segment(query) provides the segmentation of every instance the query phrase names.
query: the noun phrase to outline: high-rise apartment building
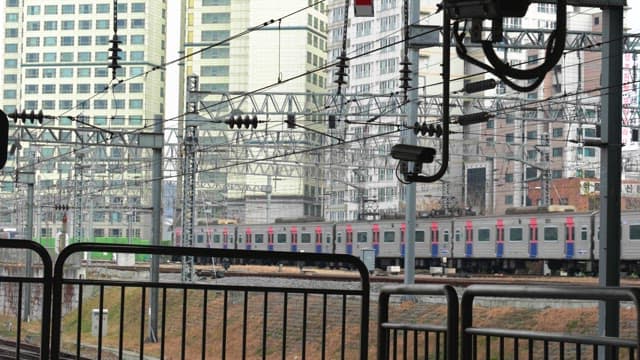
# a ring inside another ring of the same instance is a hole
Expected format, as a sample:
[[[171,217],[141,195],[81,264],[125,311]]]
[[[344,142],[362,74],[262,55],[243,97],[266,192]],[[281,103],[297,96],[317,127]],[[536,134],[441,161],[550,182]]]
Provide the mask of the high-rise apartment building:
[[[198,222],[209,222],[221,218],[231,218],[248,223],[271,221],[277,218],[308,217],[321,217],[322,189],[323,183],[316,170],[313,175],[300,169],[321,167],[310,155],[276,156],[288,152],[295,152],[322,144],[321,136],[303,129],[323,126],[317,114],[290,114],[301,127],[289,128],[285,122],[287,114],[268,101],[260,100],[257,107],[249,101],[241,105],[240,100],[252,95],[259,97],[266,93],[280,99],[288,94],[323,93],[328,80],[323,72],[314,71],[326,64],[327,26],[324,3],[304,2],[291,0],[272,2],[253,0],[199,0],[183,2],[183,26],[181,51],[186,57],[183,63],[183,84],[190,75],[198,76],[199,82],[197,121],[193,122],[198,128],[198,167],[196,183],[196,217]],[[257,116],[260,123],[257,129],[231,129],[224,122],[229,117],[217,118],[212,114],[223,107],[227,110],[222,113],[238,116]],[[185,91],[180,105],[189,101],[189,92]]]
[[[166,5],[165,0],[119,0],[115,10],[113,1],[92,1],[64,0],[45,2],[33,0],[6,0],[2,6],[4,22],[2,77],[0,105],[5,112],[38,111],[53,117],[42,124],[12,124],[10,129],[12,148],[8,163],[3,170],[2,194],[5,207],[19,207],[25,186],[15,183],[15,176],[32,164],[35,171],[35,238],[48,238],[66,230],[76,242],[101,237],[150,239],[150,192],[145,184],[150,177],[150,156],[147,150],[114,146],[89,145],[89,134],[107,139],[119,132],[152,131],[154,122],[164,119],[165,81],[162,65],[165,61]],[[113,78],[110,58],[116,17],[121,60]],[[18,220],[12,211],[3,211],[1,223],[23,227],[24,218]],[[37,136],[21,137],[25,130],[17,131],[17,126],[30,128]],[[66,130],[86,130],[87,139],[80,138],[80,133]],[[66,217],[60,206],[69,206]],[[67,228],[63,227],[63,216],[68,220]],[[56,145],[55,139],[65,139]],[[32,141],[34,137],[44,141]]]

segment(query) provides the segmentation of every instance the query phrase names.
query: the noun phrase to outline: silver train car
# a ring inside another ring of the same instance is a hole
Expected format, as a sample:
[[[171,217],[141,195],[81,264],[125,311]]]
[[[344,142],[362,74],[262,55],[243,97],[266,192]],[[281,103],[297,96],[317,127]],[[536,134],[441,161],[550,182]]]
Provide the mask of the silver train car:
[[[599,242],[599,213],[555,212],[539,212],[528,214],[512,214],[497,216],[430,217],[417,219],[415,237],[415,263],[417,268],[427,269],[434,266],[446,266],[462,273],[515,273],[540,274],[563,270],[569,274],[582,273],[594,273],[597,269]],[[196,227],[194,234],[194,246],[211,248],[348,254],[360,256],[363,249],[373,249],[376,256],[376,267],[383,268],[390,265],[403,265],[406,249],[406,225],[404,219],[395,220],[359,221],[339,223],[294,221],[270,224],[225,224]],[[640,212],[623,212],[621,219],[621,271],[629,273],[640,273]],[[174,245],[181,246],[180,228],[174,232]]]

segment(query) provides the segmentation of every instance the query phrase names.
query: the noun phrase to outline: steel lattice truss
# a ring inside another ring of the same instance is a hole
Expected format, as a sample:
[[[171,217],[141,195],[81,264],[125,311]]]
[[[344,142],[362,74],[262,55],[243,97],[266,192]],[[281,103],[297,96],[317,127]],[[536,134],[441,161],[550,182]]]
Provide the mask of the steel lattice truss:
[[[336,106],[337,96],[329,94],[264,94],[244,95],[214,94],[220,98],[233,99],[227,111],[210,111],[211,118],[202,117],[198,132],[200,141],[198,159],[201,173],[220,171],[226,173],[268,175],[319,179],[329,177],[328,170],[338,173],[353,167],[357,159],[375,159],[367,165],[384,167],[388,157],[384,154],[376,154],[374,149],[395,144],[399,134],[372,137],[382,124],[395,129],[403,129],[405,125],[412,125],[406,119],[401,95],[346,95],[344,106]],[[98,163],[117,173],[131,168],[150,169],[151,149],[163,145],[166,159],[163,166],[166,174],[176,173],[181,156],[180,130],[173,128],[165,129],[164,136],[149,132],[107,131],[91,128],[40,127],[17,125],[11,129],[10,142],[17,141],[31,143],[30,149],[36,151],[37,168],[46,167],[49,162],[73,162],[75,150],[90,148],[84,159],[89,163]],[[487,111],[497,116],[522,111],[537,112],[537,118],[542,121],[577,123],[595,123],[598,119],[586,117],[586,113],[598,113],[599,104],[573,101],[572,97],[539,101],[510,97],[451,96],[452,116],[460,115],[463,111]],[[230,129],[220,122],[229,117],[231,113],[257,114],[267,120],[256,129]],[[425,96],[420,98],[418,121],[437,121],[441,116],[441,96]],[[344,122],[338,121],[338,129],[327,130],[327,116],[335,113],[339,119],[347,119],[359,125],[369,120],[370,137],[357,137]],[[637,107],[625,106],[623,123],[636,127],[640,124],[640,112]],[[298,123],[314,131],[301,128],[287,129],[283,119],[291,110],[295,113],[308,115],[298,117]],[[13,182],[15,173],[6,169],[0,175],[0,181]],[[123,149],[115,156],[109,154],[101,147],[118,147]],[[333,163],[327,165],[323,154],[328,151],[334,152]],[[218,188],[226,185],[203,183],[198,186]],[[342,140],[355,142],[348,145],[337,145]],[[47,147],[53,148],[53,152],[44,152]],[[343,112],[333,112],[340,107]],[[313,104],[310,108],[301,104]],[[312,115],[315,121],[307,120]]]

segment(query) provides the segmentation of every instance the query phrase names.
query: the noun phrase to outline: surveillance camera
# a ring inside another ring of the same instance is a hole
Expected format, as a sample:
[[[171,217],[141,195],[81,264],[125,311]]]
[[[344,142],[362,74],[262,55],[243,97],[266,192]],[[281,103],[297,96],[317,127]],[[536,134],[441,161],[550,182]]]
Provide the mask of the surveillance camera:
[[[436,151],[435,149],[426,147],[422,147],[411,145],[401,144],[397,144],[392,147],[391,152],[391,156],[395,159],[403,161],[410,161],[416,163],[416,164],[429,163],[433,162]]]

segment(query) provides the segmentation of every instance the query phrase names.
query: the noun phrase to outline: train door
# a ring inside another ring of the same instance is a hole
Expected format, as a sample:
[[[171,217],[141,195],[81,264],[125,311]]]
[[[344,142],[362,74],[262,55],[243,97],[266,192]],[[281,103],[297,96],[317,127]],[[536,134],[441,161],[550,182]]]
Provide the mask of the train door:
[[[228,229],[229,228],[225,227],[223,229],[223,249],[228,249],[229,234]]]
[[[575,225],[573,217],[567,216],[565,224],[565,259],[571,259],[574,257],[575,245],[574,247],[575,241]]]
[[[529,227],[529,258],[538,258],[538,226],[536,218],[530,218]]]
[[[496,258],[502,258],[504,255],[504,224],[503,219],[498,219],[496,225]]]
[[[406,224],[401,222],[400,227],[400,255],[403,259],[405,257],[406,245],[406,235],[405,237],[406,231]]]
[[[295,226],[291,226],[290,230],[291,238],[291,247],[290,245],[291,252],[296,252],[298,251],[297,240],[297,227]]]
[[[252,248],[252,231],[250,227],[247,227],[245,233],[245,246],[246,250],[251,250]]]
[[[431,225],[431,254],[432,258],[437,258],[439,255],[439,236],[438,223],[434,221]]]
[[[268,229],[268,236],[267,243],[268,251],[273,251],[274,249],[274,231],[272,226],[269,226]]]
[[[465,224],[465,257],[472,257],[473,255],[473,225],[472,221],[468,220],[467,220]]]
[[[347,224],[346,227],[345,231],[346,235],[346,253],[350,255],[354,254],[353,253],[353,229],[351,224]]]
[[[318,253],[322,253],[322,228],[321,226],[317,226],[315,230],[315,236],[316,234],[315,243],[315,252]]]
[[[373,224],[372,233],[372,242],[376,257],[379,256],[380,240],[380,229],[379,224]]]

